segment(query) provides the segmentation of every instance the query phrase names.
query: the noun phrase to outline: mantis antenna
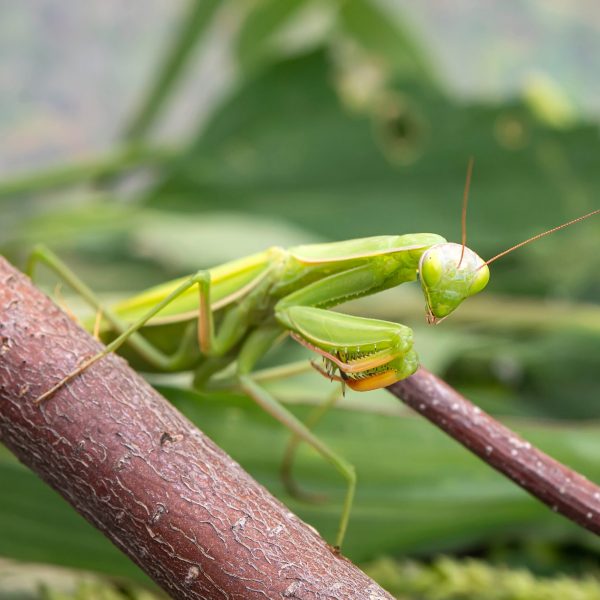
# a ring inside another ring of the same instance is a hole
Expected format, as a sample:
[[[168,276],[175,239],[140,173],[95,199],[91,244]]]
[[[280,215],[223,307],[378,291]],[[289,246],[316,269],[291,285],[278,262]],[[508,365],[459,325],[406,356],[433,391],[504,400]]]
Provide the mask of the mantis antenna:
[[[466,220],[468,199],[469,191],[474,160],[472,155],[469,160],[465,185],[463,196],[461,221],[462,229],[462,246],[461,253],[457,268],[460,268],[463,259],[467,236],[466,225]]]
[[[577,218],[531,237],[517,244],[498,254],[485,262],[484,264],[488,265],[511,252],[527,244],[567,227],[600,213],[600,208]]]

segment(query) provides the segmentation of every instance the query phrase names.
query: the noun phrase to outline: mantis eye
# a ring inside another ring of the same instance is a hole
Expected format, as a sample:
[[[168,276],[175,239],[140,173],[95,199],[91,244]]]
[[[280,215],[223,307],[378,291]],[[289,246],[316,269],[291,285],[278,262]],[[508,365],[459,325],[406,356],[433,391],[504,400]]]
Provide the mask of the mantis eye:
[[[443,270],[442,263],[438,255],[433,252],[428,252],[421,262],[420,271],[421,278],[424,284],[428,287],[432,287],[436,285],[441,278]]]
[[[484,265],[478,269],[475,275],[472,283],[469,289],[469,296],[474,295],[483,290],[487,284],[489,280],[490,275],[488,266]]]

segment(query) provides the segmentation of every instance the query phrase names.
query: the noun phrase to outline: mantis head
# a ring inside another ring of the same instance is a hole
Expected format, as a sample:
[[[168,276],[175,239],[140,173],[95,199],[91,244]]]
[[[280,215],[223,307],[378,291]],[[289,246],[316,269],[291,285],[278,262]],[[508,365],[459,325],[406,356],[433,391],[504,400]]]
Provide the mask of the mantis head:
[[[444,243],[433,245],[421,255],[419,266],[420,279],[426,302],[426,314],[428,323],[437,324],[451,313],[467,298],[483,290],[489,281],[489,270],[486,262],[466,246],[466,217],[468,197],[473,165],[473,158],[471,157],[468,164],[467,175],[463,197],[462,214],[462,244],[450,243]]]
[[[466,203],[463,203],[463,237],[462,244],[444,243],[433,245],[421,255],[419,266],[420,279],[426,301],[427,319],[430,324],[437,324],[452,312],[468,297],[476,294],[485,288],[489,280],[489,264],[527,244],[600,213],[599,208],[582,216],[531,237],[515,245],[485,261],[465,245],[466,237],[465,221]],[[469,169],[470,175],[471,163]]]
[[[489,280],[489,270],[486,262],[470,249],[460,244],[452,243],[435,244],[421,255],[419,266],[420,279],[426,301],[427,319],[430,324],[437,324],[452,312],[468,297],[474,295],[484,289]]]
[[[599,208],[582,216],[531,237],[515,245],[485,261],[466,246],[466,219],[468,196],[474,160],[470,158],[468,166],[462,208],[462,244],[444,243],[433,245],[422,254],[419,263],[420,280],[426,301],[427,321],[431,324],[437,324],[451,313],[468,297],[476,294],[485,288],[489,280],[489,270],[488,265],[507,254],[541,238],[600,213]]]

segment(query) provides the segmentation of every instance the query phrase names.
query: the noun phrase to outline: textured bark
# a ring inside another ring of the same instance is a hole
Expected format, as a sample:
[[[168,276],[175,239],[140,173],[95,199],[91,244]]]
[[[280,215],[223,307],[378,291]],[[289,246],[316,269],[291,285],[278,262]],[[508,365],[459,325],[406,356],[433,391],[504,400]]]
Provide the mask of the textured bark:
[[[580,474],[570,469],[541,451],[474,405],[447,384],[421,367],[414,375],[389,387],[390,392],[451,436],[480,458],[557,512],[592,532],[600,535],[600,488]]]
[[[19,458],[64,497],[175,598],[232,599],[276,598],[321,599],[391,599],[391,597],[347,560],[333,553],[326,543],[256,482],[114,354],[98,362],[38,407],[32,401],[98,349],[100,345],[0,257],[0,438]]]

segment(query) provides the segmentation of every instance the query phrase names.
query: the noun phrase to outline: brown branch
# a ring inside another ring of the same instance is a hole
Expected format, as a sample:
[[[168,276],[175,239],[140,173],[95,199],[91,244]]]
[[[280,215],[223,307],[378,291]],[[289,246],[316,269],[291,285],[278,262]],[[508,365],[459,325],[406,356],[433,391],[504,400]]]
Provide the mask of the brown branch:
[[[557,512],[592,532],[600,535],[600,487],[541,451],[474,405],[447,384],[421,367],[414,375],[389,387],[389,391],[490,465]]]
[[[174,598],[205,599],[303,598],[391,599],[391,597],[347,560],[334,554],[320,537],[267,492],[114,354],[101,360],[38,407],[32,401],[99,348],[98,344],[21,275],[0,257],[0,438],[22,462],[63,495],[79,512],[103,532]]]

